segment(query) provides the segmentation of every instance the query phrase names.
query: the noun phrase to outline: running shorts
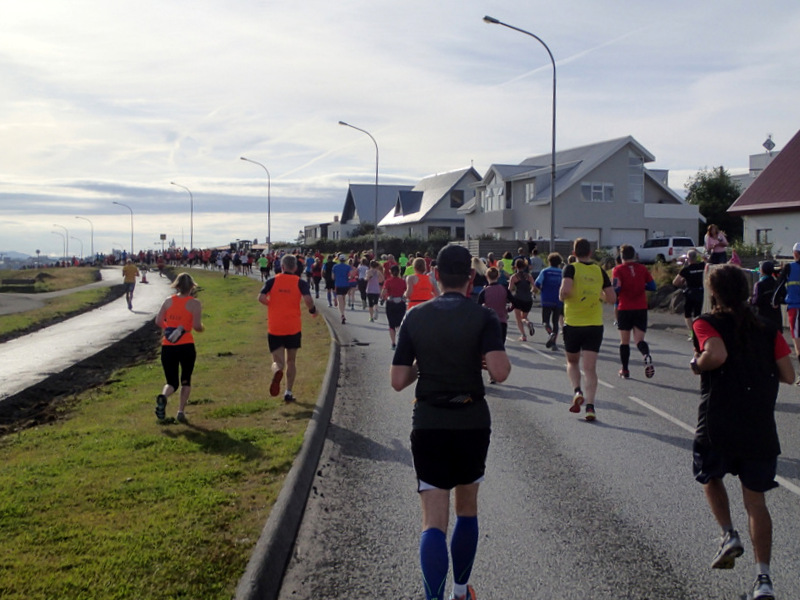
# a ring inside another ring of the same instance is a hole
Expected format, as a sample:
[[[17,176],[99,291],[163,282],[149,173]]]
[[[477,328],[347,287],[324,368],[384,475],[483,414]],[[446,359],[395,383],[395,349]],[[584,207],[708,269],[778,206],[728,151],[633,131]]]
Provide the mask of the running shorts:
[[[533,305],[533,300],[525,300],[514,298],[513,303],[514,308],[519,310],[524,313],[529,313]]]
[[[336,289],[336,295],[340,296],[344,296],[348,294],[350,290],[350,286],[340,287],[337,286],[335,289]]]
[[[448,430],[436,429],[414,429],[411,434],[411,447],[414,465],[418,481],[418,491],[431,487],[448,490],[458,485],[465,485],[481,481],[484,475],[491,430],[487,429]]]
[[[631,331],[634,327],[646,333],[648,317],[647,309],[637,309],[633,310],[618,310],[618,330],[623,331]]]
[[[727,456],[711,447],[695,441],[693,445],[693,471],[696,480],[702,484],[707,484],[712,479],[721,479],[727,474],[738,476],[743,486],[754,492],[764,492],[779,486],[775,480],[777,461],[777,457],[762,459],[749,459],[738,457]]]
[[[684,293],[684,318],[698,318],[702,313],[702,309],[704,297],[704,293],[703,289],[700,288],[696,289],[687,289]]]
[[[376,294],[370,293],[368,293],[367,295],[366,293],[368,304],[371,308],[372,307],[376,306],[379,302],[380,294],[374,293]]]
[[[161,361],[167,384],[176,390],[182,385],[187,386],[191,386],[191,379],[196,359],[196,350],[194,344],[179,344],[177,345],[165,345],[161,347]]]
[[[281,348],[292,349],[299,349],[301,346],[301,332],[290,335],[278,335],[268,334],[268,343],[270,352],[274,352]]]
[[[576,326],[564,325],[563,332],[564,348],[567,353],[578,353],[583,350],[586,351],[599,352],[603,337],[603,333],[604,329],[602,325],[596,326]]]
[[[404,302],[394,302],[390,298],[385,305],[385,309],[389,327],[391,329],[395,329],[399,328],[406,313],[406,306]]]

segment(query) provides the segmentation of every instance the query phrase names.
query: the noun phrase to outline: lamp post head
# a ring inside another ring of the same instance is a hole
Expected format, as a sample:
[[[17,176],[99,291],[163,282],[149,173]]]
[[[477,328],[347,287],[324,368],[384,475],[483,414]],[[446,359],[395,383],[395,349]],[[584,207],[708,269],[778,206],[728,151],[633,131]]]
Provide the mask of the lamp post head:
[[[494,24],[500,24],[499,20],[493,17],[487,15],[483,17],[483,21],[487,23]]]
[[[170,184],[174,185],[178,185],[173,181],[171,181]]]
[[[339,122],[338,120],[338,124],[344,126],[350,126],[349,124],[345,122],[340,120]]]

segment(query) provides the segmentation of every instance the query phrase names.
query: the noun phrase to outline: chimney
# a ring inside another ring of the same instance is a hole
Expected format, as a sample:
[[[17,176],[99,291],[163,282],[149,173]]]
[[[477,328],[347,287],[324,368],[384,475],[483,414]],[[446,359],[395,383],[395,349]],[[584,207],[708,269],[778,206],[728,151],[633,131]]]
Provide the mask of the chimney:
[[[333,219],[334,223],[338,223],[339,221],[339,217],[338,215],[334,215]]]

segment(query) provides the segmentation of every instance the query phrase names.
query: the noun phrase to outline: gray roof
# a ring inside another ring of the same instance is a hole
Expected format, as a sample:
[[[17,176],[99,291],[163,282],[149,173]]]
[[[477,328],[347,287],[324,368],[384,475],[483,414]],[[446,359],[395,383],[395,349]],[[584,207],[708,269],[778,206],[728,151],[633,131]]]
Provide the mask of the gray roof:
[[[341,223],[348,223],[354,220],[357,214],[360,223],[375,223],[375,184],[350,184],[341,216]],[[393,185],[386,185],[378,184],[378,220],[389,211],[394,209],[395,203],[399,192],[411,190],[413,186]]]
[[[419,222],[444,198],[448,196],[451,190],[460,184],[464,178],[471,174],[476,180],[480,180],[480,175],[472,166],[446,173],[433,175],[422,179],[413,189],[410,193],[398,194],[394,204],[378,225],[385,226]]]

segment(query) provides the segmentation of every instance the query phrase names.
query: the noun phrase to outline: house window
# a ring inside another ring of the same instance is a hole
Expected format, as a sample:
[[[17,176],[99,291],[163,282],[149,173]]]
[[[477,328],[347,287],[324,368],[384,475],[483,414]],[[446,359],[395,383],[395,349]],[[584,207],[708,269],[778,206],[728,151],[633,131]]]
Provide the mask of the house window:
[[[456,230],[455,239],[461,240],[465,239],[465,228],[463,227],[456,227]]]
[[[629,167],[628,172],[629,194],[629,202],[642,203],[644,200],[644,173],[643,158],[639,155],[629,151]]]
[[[581,184],[581,190],[584,201],[589,202],[614,202],[614,187],[612,183],[605,183],[599,182],[595,183],[585,182]]]
[[[534,200],[536,193],[536,187],[535,182],[530,182],[525,184],[525,202],[528,203],[532,202]]]
[[[495,186],[487,186],[483,203],[484,212],[489,212],[503,210],[505,205],[504,196],[504,187],[500,184]]]
[[[512,182],[506,182],[505,191],[505,209],[512,209]]]
[[[464,202],[464,190],[451,190],[450,195],[450,208],[459,208],[463,206]]]
[[[761,245],[767,245],[772,243],[770,237],[771,239],[771,229],[756,229],[756,244]]]

